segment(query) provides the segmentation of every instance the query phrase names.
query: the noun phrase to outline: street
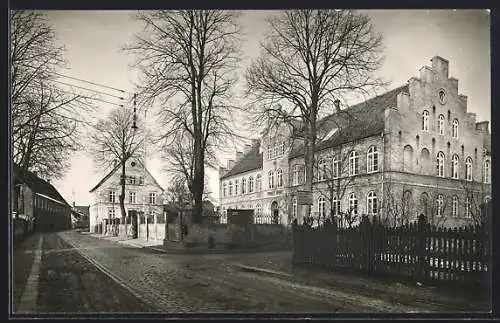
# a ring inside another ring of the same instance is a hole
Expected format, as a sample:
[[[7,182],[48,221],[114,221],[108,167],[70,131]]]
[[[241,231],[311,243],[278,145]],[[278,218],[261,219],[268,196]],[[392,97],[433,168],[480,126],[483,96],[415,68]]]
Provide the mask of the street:
[[[160,253],[144,248],[136,248],[73,231],[43,234],[32,236],[14,254],[14,313],[22,303],[23,283],[28,275],[21,262],[30,267],[30,258],[41,239],[42,250],[36,307],[37,313],[51,313],[171,312],[324,312],[431,312],[468,310],[469,300],[443,296],[430,289],[423,289],[419,294],[413,289],[395,284],[388,287],[381,283],[367,282],[366,278],[355,279],[351,282],[336,278],[337,286],[324,284],[312,272],[310,281],[298,274],[290,277],[276,277],[243,270],[233,265],[237,263],[250,265],[291,256],[286,252],[247,254],[178,255]]]

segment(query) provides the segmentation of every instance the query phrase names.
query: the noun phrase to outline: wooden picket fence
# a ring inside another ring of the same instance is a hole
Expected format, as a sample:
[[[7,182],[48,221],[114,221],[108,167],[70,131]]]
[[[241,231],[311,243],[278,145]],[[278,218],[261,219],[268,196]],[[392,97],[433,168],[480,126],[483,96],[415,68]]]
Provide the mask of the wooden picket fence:
[[[387,274],[393,276],[404,276],[422,282],[436,281],[445,282],[454,282],[489,285],[490,281],[489,263],[490,251],[489,235],[485,227],[474,226],[451,228],[444,228],[436,227],[426,223],[425,217],[421,216],[418,220],[405,226],[390,228],[384,226],[376,219],[371,221],[365,216],[358,227],[350,228],[340,228],[334,223],[327,223],[322,226],[314,228],[306,225],[293,224],[293,259],[295,263],[306,263],[334,267],[354,269],[369,273]]]

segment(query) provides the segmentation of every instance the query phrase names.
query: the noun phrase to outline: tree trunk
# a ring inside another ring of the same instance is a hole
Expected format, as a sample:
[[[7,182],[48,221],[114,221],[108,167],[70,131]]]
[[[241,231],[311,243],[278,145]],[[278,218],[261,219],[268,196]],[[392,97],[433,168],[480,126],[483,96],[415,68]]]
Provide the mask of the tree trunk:
[[[305,190],[312,192],[313,180],[313,176],[314,156],[316,136],[316,113],[310,112],[309,119],[307,123],[307,132],[305,140],[305,149],[304,160],[306,169]],[[311,205],[305,205],[305,212],[304,217],[311,217]]]
[[[125,224],[126,214],[126,213],[124,205],[125,193],[126,177],[125,166],[126,162],[125,157],[122,163],[122,169],[120,182],[121,186],[121,193],[119,197],[120,208],[121,210],[122,220]]]

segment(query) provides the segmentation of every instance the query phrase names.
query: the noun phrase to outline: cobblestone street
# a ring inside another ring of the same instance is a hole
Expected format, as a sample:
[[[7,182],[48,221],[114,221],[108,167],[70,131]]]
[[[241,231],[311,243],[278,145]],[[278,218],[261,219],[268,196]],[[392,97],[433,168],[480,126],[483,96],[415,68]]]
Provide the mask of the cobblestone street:
[[[440,312],[482,310],[481,305],[472,298],[444,294],[431,287],[417,287],[394,282],[389,283],[369,278],[337,273],[328,273],[290,266],[290,252],[275,252],[252,254],[230,254],[188,255],[159,253],[146,248],[138,248],[72,231],[67,231],[57,234],[42,235],[43,248],[37,304],[38,312],[256,312],[354,312]],[[278,271],[280,275],[269,275],[243,270],[236,265],[256,266]],[[14,262],[28,259],[35,243],[27,241],[24,252],[17,252]],[[20,282],[25,275],[19,273],[13,295],[20,295]]]

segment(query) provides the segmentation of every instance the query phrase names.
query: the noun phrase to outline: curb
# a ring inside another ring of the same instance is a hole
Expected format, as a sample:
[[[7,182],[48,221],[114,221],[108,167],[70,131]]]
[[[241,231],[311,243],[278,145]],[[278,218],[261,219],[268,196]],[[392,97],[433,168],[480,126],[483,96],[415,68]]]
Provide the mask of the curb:
[[[232,264],[232,266],[238,268],[243,271],[259,273],[265,274],[278,277],[281,278],[291,278],[294,276],[292,275],[281,271],[277,271],[260,267],[257,267],[240,264]]]

